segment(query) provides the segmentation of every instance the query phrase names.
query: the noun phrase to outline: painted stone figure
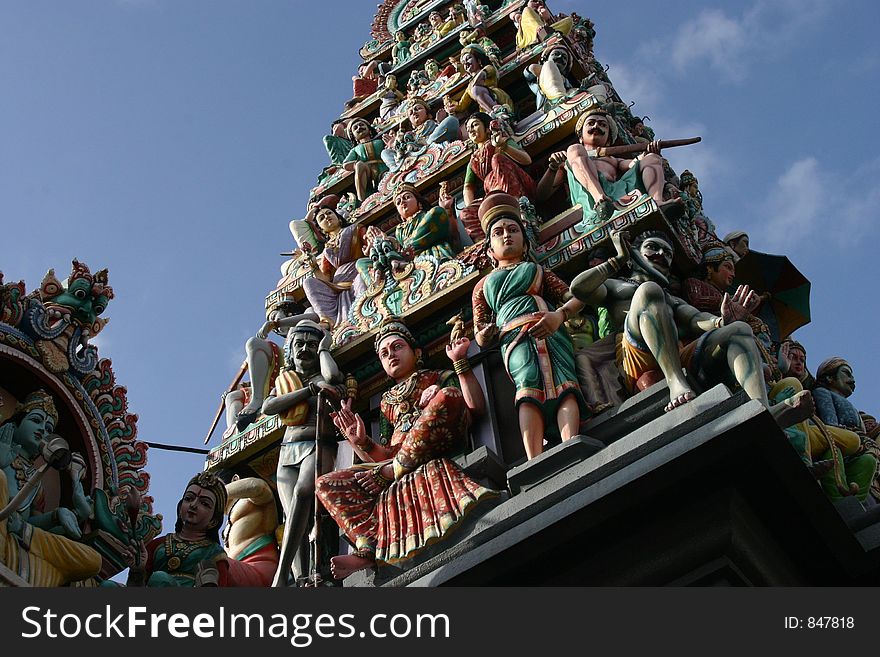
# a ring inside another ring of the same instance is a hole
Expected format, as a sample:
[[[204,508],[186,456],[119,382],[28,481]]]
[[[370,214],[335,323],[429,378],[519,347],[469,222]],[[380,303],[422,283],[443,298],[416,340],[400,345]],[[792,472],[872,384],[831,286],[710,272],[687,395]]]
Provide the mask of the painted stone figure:
[[[383,150],[381,156],[390,171],[397,171],[408,156],[420,154],[428,144],[449,142],[458,138],[458,123],[445,122],[441,127],[437,122],[430,118],[430,108],[427,102],[420,98],[415,98],[410,101],[407,111],[408,118],[411,130],[400,133],[395,141],[396,148],[387,148]],[[401,147],[404,135],[417,148],[415,152]]]
[[[749,235],[743,231],[734,231],[724,236],[722,240],[726,246],[730,249],[734,256],[734,263],[747,255],[749,251]]]
[[[275,497],[269,485],[257,476],[240,479],[236,474],[230,483],[226,484],[227,498],[226,511],[228,518],[222,537],[227,559],[218,561],[217,565],[222,577],[234,586],[268,587],[272,582],[279,563],[279,552],[275,532],[278,525]]]
[[[323,142],[324,146],[330,160],[330,165],[324,168],[318,176],[318,184],[321,184],[338,171],[346,157],[354,145],[346,136],[346,120],[338,119],[331,124],[330,134],[323,136]]]
[[[310,304],[319,317],[321,322],[331,328],[345,318],[356,296],[365,289],[364,283],[358,275],[355,262],[364,256],[362,227],[348,225],[336,209],[339,198],[334,194],[321,199],[310,211],[306,220],[313,224],[324,241],[324,247],[316,262],[317,267],[312,276],[303,280],[303,289]]]
[[[323,142],[329,158],[332,165],[341,165],[353,146],[355,144],[346,137],[346,121],[337,118],[331,125],[331,134],[324,137]]]
[[[805,347],[799,342],[792,337],[785,340],[780,346],[779,355],[779,366],[784,375],[796,377],[805,389],[812,389],[815,385],[815,380],[808,370],[806,362],[807,356]]]
[[[236,388],[224,394],[224,401],[227,417],[227,430],[224,435],[231,435],[234,427],[239,431],[243,431],[258,418],[265,398],[269,391],[281,365],[278,345],[267,338],[272,331],[282,336],[286,336],[289,329],[305,318],[316,322],[320,318],[313,312],[296,313],[299,304],[288,302],[281,303],[270,311],[267,319],[255,335],[246,342],[245,347],[247,370],[250,380],[250,385]]]
[[[648,148],[648,152],[633,159],[625,159],[611,156],[592,157],[589,151],[613,144],[617,137],[617,125],[614,119],[605,109],[597,107],[583,113],[576,123],[576,132],[580,142],[569,147],[566,152],[568,181],[572,205],[578,204],[582,205],[585,220],[591,223],[597,223],[610,218],[614,211],[613,202],[636,191],[650,194],[659,205],[665,205],[663,194],[665,182],[663,161],[659,154],[659,143],[653,141]]]
[[[736,274],[733,257],[721,242],[706,242],[702,248],[702,261],[698,278],[689,278],[684,281],[684,295],[689,304],[702,311],[719,314],[725,293],[729,292]],[[764,376],[769,383],[782,379],[775,356],[770,331],[765,322],[750,312],[741,318],[751,327],[756,340],[756,345],[764,363]]]
[[[475,216],[477,208],[476,201],[494,191],[504,192],[518,198],[522,196],[533,197],[536,191],[535,182],[523,167],[531,164],[531,156],[509,137],[489,115],[478,111],[466,121],[466,130],[469,138],[476,146],[466,170],[463,191],[465,210],[462,214],[462,220],[469,235],[475,239],[481,239],[483,235],[482,230]]]
[[[441,75],[441,71],[439,63],[436,59],[430,58],[425,61],[423,72],[429,84],[437,80]]]
[[[219,530],[223,521],[227,498],[226,488],[222,481],[213,474],[203,472],[196,475],[189,481],[177,508],[177,516],[174,532],[156,538],[145,545],[141,541],[137,547],[131,547],[125,555],[129,565],[128,586],[173,587],[187,587],[211,585],[225,585],[226,582],[217,578],[216,560],[226,557],[219,539]]]
[[[33,586],[59,586],[98,575],[102,564],[101,556],[93,549],[74,540],[82,536],[79,523],[87,518],[92,506],[91,501],[85,494],[79,477],[71,477],[74,509],[59,507],[53,510],[44,508],[44,490],[40,482],[22,499],[16,501],[16,496],[25,489],[25,483],[37,475],[36,458],[42,454],[43,444],[54,431],[58,421],[58,414],[51,396],[41,389],[30,394],[18,405],[9,420],[0,426],[0,508],[12,514],[0,521],[0,562]],[[5,508],[15,502],[14,510]]]
[[[452,94],[446,94],[443,98],[443,107],[436,113],[436,120],[438,125],[437,131],[449,136],[450,140],[457,140],[463,138],[461,124],[462,118],[464,114],[460,113],[457,108],[458,102]]]
[[[542,54],[538,64],[532,64],[525,69],[524,76],[535,94],[536,98],[536,106],[538,110],[547,111],[570,95],[580,87],[579,83],[570,76],[573,63],[572,53],[564,43],[560,43],[546,49]]]
[[[330,352],[331,336],[319,325],[304,319],[290,330],[285,345],[285,366],[279,374],[272,390],[263,405],[263,412],[268,415],[280,415],[285,428],[276,474],[277,486],[285,517],[285,525],[279,564],[272,586],[286,586],[292,565],[295,578],[301,577],[307,569],[306,555],[293,562],[311,521],[314,498],[315,473],[319,460],[322,470],[331,470],[336,451],[336,443],[329,445],[317,442],[318,412],[318,394],[323,389],[338,397],[344,393],[337,387],[344,386],[344,378]]]
[[[556,426],[562,439],[567,440],[576,436],[581,417],[587,409],[578,384],[572,342],[562,323],[584,308],[583,303],[568,297],[568,286],[553,273],[528,259],[529,246],[518,200],[509,194],[497,192],[486,197],[479,207],[479,218],[485,234],[488,254],[496,263],[495,270],[480,281],[473,290],[472,301],[476,341],[486,347],[498,333],[505,367],[516,387],[515,401],[527,458],[533,458],[542,452],[547,428]]]
[[[591,306],[603,306],[608,309],[610,322],[617,332],[617,362],[628,391],[634,392],[640,377],[658,369],[666,379],[670,390],[670,401],[665,410],[671,410],[695,398],[695,394],[682,371],[683,366],[705,389],[721,381],[740,385],[751,399],[758,400],[769,410],[780,427],[784,428],[808,418],[813,413],[813,403],[808,391],[803,391],[780,404],[770,407],[759,354],[750,325],[740,320],[755,307],[759,298],[745,286],[732,296],[724,294],[719,316],[700,311],[667,291],[673,256],[672,240],[661,231],[649,231],[639,235],[631,248],[626,233],[613,233],[616,255],[607,261],[580,274],[572,281],[571,290],[577,299]],[[688,345],[680,348],[679,337]]]
[[[501,50],[494,41],[488,38],[483,30],[479,28],[471,30],[462,30],[459,35],[459,41],[462,46],[475,45],[480,47],[487,55],[492,65],[498,68],[501,66],[502,58]]]
[[[423,197],[419,195],[414,186],[404,183],[395,190],[394,203],[402,222],[395,227],[393,235],[401,248],[401,254],[410,259],[423,254],[431,255],[442,261],[453,258],[455,254],[453,246],[453,224],[447,211],[441,207],[430,207]]]
[[[480,500],[495,494],[469,478],[450,458],[464,449],[472,414],[480,414],[486,409],[483,393],[465,358],[470,341],[464,338],[445,348],[457,372],[421,369],[421,351],[408,328],[399,319],[384,320],[376,335],[375,347],[384,371],[396,382],[382,397],[379,437],[369,437],[363,419],[352,411],[349,402],[333,415],[334,423],[355,449],[364,464],[322,476],[317,483],[318,498],[355,547],[354,553],[332,557],[331,568],[335,578],[342,579],[359,570],[371,567],[377,562],[391,563],[406,559],[427,545],[443,538]]]
[[[384,147],[383,141],[375,136],[375,131],[367,121],[361,118],[355,118],[349,123],[348,132],[350,139],[356,144],[346,157],[343,163],[344,168],[354,173],[357,198],[362,201],[374,191],[380,179],[387,171],[387,167],[381,159],[381,152]]]
[[[516,142],[498,128],[493,126],[491,116],[478,112],[470,117],[466,124],[467,135],[477,146],[471,158],[465,176],[464,201],[469,204],[482,195],[495,191],[501,191],[514,196],[532,196],[535,191],[535,182],[523,168],[531,163],[531,157]]]
[[[380,97],[381,98],[379,112],[380,119],[386,119],[397,113],[399,107],[405,99],[405,95],[398,89],[398,83],[396,75],[388,74],[384,76],[383,88]]]
[[[439,11],[432,11],[429,15],[429,22],[432,29],[432,40],[437,40],[441,39],[447,35],[457,26],[455,20],[444,20]]]
[[[63,282],[57,278],[53,269],[49,270],[41,283],[37,298],[43,306],[30,314],[27,321],[44,364],[54,373],[66,372],[71,369],[82,375],[92,371],[98,362],[97,348],[89,343],[109,321],[101,317],[114,295],[113,289],[108,283],[108,270],[104,269],[92,274],[88,266],[74,259],[68,279]]]
[[[392,60],[395,67],[400,65],[408,60],[411,55],[410,49],[412,44],[407,38],[405,33],[403,31],[395,32],[394,38],[396,42],[392,50]]]
[[[524,49],[546,38],[553,30],[566,35],[570,32],[573,26],[573,18],[563,16],[557,17],[550,12],[543,0],[530,0],[521,12],[517,12],[517,16],[514,21],[517,26],[516,43],[517,49]]]
[[[485,21],[490,12],[488,5],[480,4],[478,0],[463,0],[462,3],[465,9],[468,22],[473,28]]]
[[[816,373],[816,385],[813,389],[816,407],[816,413],[824,424],[837,429],[832,434],[835,447],[843,456],[847,484],[854,488],[856,497],[861,501],[865,501],[875,478],[877,462],[873,454],[866,453],[864,443],[868,443],[865,427],[859,412],[849,399],[855,390],[855,379],[850,364],[842,358],[834,357],[821,362]],[[810,450],[814,457],[828,451],[828,444],[817,441],[815,434],[810,434]],[[841,491],[834,483],[823,477],[822,484],[830,498],[840,497]]]
[[[378,79],[376,67],[364,62],[358,66],[358,74],[352,77],[352,99],[348,102],[353,105],[375,93],[378,88]]]
[[[457,111],[462,112],[467,111],[475,101],[482,111],[490,113],[499,105],[505,106],[512,115],[514,108],[514,103],[508,94],[498,86],[498,71],[492,64],[490,59],[486,53],[480,46],[469,45],[461,50],[460,60],[466,74],[471,78],[466,90],[458,102]]]

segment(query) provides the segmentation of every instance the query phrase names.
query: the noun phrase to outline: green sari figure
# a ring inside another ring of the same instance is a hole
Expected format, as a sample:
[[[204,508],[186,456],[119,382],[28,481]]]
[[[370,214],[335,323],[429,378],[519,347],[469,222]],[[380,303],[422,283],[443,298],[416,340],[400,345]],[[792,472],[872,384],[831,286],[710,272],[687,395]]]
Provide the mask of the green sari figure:
[[[201,472],[190,480],[177,507],[177,519],[173,533],[157,537],[145,545],[142,541],[137,547],[130,546],[123,555],[129,566],[128,586],[171,587],[193,587],[213,584],[223,586],[229,584],[226,574],[228,567],[217,563],[226,560],[226,554],[220,543],[219,530],[223,521],[228,497],[224,483],[213,474]],[[207,570],[216,570],[216,577],[199,581],[199,573]]]
[[[223,549],[217,542],[207,538],[194,541],[186,541],[173,534],[167,534],[153,540],[146,548],[149,556],[148,567],[152,572],[147,581],[147,587],[167,587],[172,586],[193,587],[195,583],[195,574],[200,563],[220,555],[226,555]]]
[[[424,254],[431,255],[442,261],[454,258],[455,252],[452,244],[453,236],[453,224],[446,210],[440,207],[430,207],[418,193],[413,185],[404,183],[395,191],[394,202],[402,221],[395,229],[394,235],[404,254],[413,257]]]
[[[569,287],[552,272],[524,258],[528,247],[517,198],[498,192],[488,195],[479,208],[480,221],[487,236],[489,255],[497,262],[496,269],[477,284],[472,297],[474,324],[478,343],[484,347],[495,334],[500,334],[500,345],[505,367],[516,387],[516,403],[527,456],[532,459],[543,451],[545,427],[555,418],[561,438],[566,441],[577,434],[581,414],[587,410],[577,379],[572,342],[562,323],[583,307],[576,299],[566,299]]]

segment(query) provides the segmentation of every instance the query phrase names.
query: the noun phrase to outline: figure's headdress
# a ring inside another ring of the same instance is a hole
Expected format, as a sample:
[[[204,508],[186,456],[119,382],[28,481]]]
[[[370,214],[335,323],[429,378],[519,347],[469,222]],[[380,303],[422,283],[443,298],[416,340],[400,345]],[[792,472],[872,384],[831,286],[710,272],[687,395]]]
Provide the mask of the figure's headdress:
[[[15,410],[15,415],[21,414],[25,415],[35,410],[41,410],[51,417],[57,422],[59,416],[55,405],[52,396],[43,389],[38,389],[27,396],[23,402],[19,403]]]
[[[320,341],[326,334],[322,326],[312,320],[304,319],[298,322],[295,326],[289,329],[283,347],[283,351],[285,367],[293,367],[293,345],[296,335],[308,334],[317,336]]]
[[[325,331],[321,325],[309,319],[303,319],[298,322],[289,332],[291,335],[299,333],[300,334],[306,333],[315,335],[322,339],[325,335]]]
[[[422,105],[430,112],[430,105],[426,99],[420,96],[417,96],[410,99],[410,106],[418,105]]]
[[[487,64],[491,61],[486,52],[484,48],[476,44],[468,44],[461,49],[460,54],[462,54],[470,49],[476,53],[481,64],[485,66]]]
[[[744,231],[734,231],[727,234],[722,240],[723,244],[728,244],[732,241],[737,240],[743,237],[747,237],[747,233]]]
[[[339,218],[341,226],[346,224],[345,218],[340,213],[337,208],[340,200],[339,196],[334,194],[330,194],[323,197],[313,204],[306,215],[305,220],[319,239],[326,240],[327,236],[317,223],[317,215],[319,211],[325,208],[331,209]]]
[[[395,190],[393,196],[393,200],[396,201],[397,197],[406,192],[410,192],[418,199],[420,195],[414,185],[410,183],[401,183]]]
[[[413,335],[402,319],[395,317],[387,317],[381,323],[375,337],[374,344],[374,349],[378,352],[379,346],[382,341],[389,336],[394,335],[401,337],[414,349],[419,348]]]
[[[789,344],[791,349],[797,349],[801,351],[806,355],[806,350],[804,346],[794,338],[790,337],[783,341]]]
[[[478,208],[478,217],[482,228],[488,239],[489,231],[492,224],[503,216],[516,220],[524,229],[522,214],[518,199],[511,195],[500,191],[496,191],[487,195]]]
[[[702,246],[702,260],[703,264],[709,264],[718,265],[725,260],[733,260],[731,253],[723,243],[715,241],[711,241]]]
[[[849,366],[849,362],[840,357],[832,357],[820,363],[817,369],[815,378],[817,382],[822,383],[824,379],[831,377],[843,366],[845,365]]]

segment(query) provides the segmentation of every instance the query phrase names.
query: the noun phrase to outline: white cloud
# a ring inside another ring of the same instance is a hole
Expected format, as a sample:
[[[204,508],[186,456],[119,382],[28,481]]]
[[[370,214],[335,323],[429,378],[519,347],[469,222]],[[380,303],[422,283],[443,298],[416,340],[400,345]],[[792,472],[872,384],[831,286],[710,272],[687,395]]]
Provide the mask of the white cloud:
[[[707,66],[726,80],[741,81],[747,77],[749,66],[779,54],[803,39],[806,31],[818,25],[831,8],[831,0],[757,0],[738,16],[728,14],[723,8],[704,8],[694,17],[684,22],[670,39],[657,39],[642,45],[641,50],[645,56],[664,59],[668,57],[676,73],[680,75],[698,67]]]
[[[818,160],[813,156],[795,162],[778,178],[769,194],[762,210],[765,219],[763,240],[769,247],[780,248],[812,233],[818,221],[823,198],[829,198],[831,185],[827,174],[820,169]]]
[[[744,53],[751,38],[744,21],[730,18],[721,10],[717,9],[702,10],[697,17],[683,24],[675,37],[670,50],[671,63],[680,74],[693,65],[704,61],[730,79],[740,80],[745,77]]]
[[[764,225],[765,232],[762,238],[769,249],[783,249],[814,238],[820,233],[824,243],[841,247],[857,243],[877,221],[880,204],[880,190],[875,183],[880,172],[880,158],[863,163],[852,170],[844,172],[830,170],[815,157],[811,156],[795,162],[779,177],[770,190],[757,218]]]
[[[622,100],[627,103],[635,101],[639,104],[631,108],[634,114],[642,116],[645,112],[638,109],[645,107],[653,107],[660,103],[666,94],[663,84],[656,74],[648,68],[644,67],[634,68],[618,62],[608,62],[608,75],[615,89]]]

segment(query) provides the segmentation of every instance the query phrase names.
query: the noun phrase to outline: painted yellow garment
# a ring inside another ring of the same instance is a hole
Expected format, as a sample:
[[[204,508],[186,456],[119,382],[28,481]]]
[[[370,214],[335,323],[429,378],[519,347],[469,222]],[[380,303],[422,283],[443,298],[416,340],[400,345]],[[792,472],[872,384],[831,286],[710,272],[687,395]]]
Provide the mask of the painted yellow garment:
[[[550,101],[556,101],[567,96],[567,91],[565,87],[565,78],[559,70],[554,64],[547,62],[541,68],[538,80],[539,87],[544,97]]]
[[[0,522],[0,557],[6,566],[33,586],[44,587],[54,587],[89,578],[99,574],[102,564],[102,559],[99,553],[90,547],[67,538],[27,525],[22,541],[7,531],[8,519]],[[9,501],[8,487],[5,473],[0,470],[0,508],[4,508]]]
[[[484,84],[498,105],[504,105],[512,112],[514,109],[514,103],[510,96],[502,89],[498,85],[498,76],[497,69],[489,63],[481,71],[485,73]],[[472,91],[473,86],[473,81],[471,81],[457,104],[457,112],[466,112],[476,101]]]
[[[304,387],[301,380],[295,372],[291,370],[282,370],[276,379],[275,388],[277,397],[302,389]],[[306,418],[309,410],[308,401],[304,401],[289,409],[280,416],[282,424],[286,426],[300,426]]]
[[[538,41],[538,31],[545,26],[544,20],[530,7],[526,6],[522,12],[516,38],[516,43],[517,49],[523,49],[532,45]],[[566,17],[552,24],[549,28],[566,35],[570,32],[573,26],[573,22],[570,17]]]
[[[861,441],[858,435],[854,432],[845,428],[832,425],[825,425],[827,432],[844,456],[850,456],[857,453],[861,447]],[[809,419],[794,425],[808,436],[808,448],[809,456],[814,459],[821,458],[829,449],[828,443],[819,427]],[[787,387],[792,389],[795,395],[803,390],[802,384],[795,377],[787,377],[776,383],[768,393],[769,398],[773,399]]]

